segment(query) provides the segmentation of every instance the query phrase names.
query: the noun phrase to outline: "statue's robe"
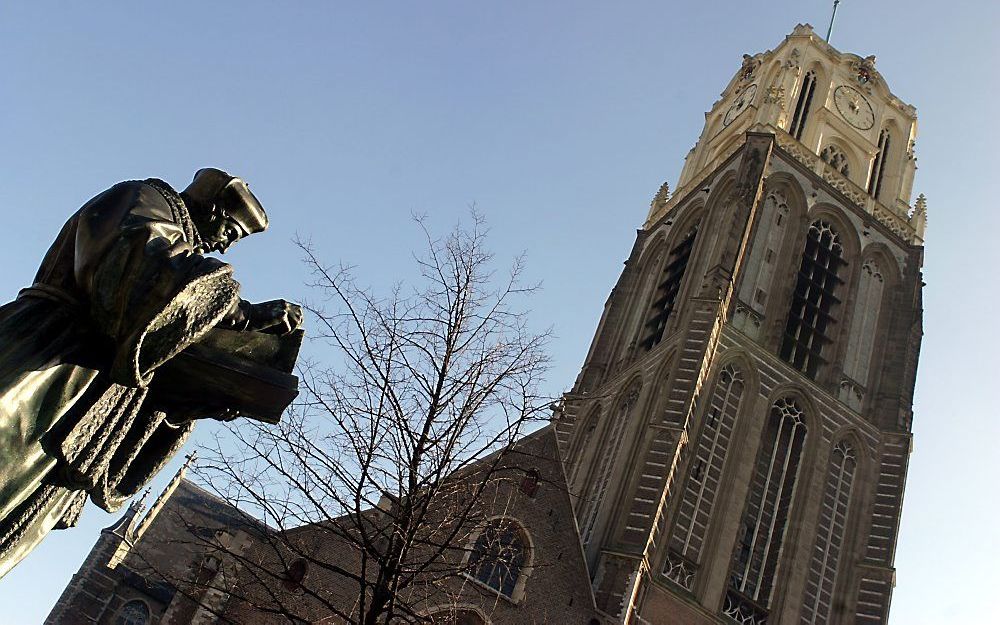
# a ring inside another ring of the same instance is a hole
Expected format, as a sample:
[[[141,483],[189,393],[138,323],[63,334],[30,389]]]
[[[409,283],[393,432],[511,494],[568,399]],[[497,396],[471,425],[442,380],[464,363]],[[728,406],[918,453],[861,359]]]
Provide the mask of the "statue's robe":
[[[105,510],[114,511],[145,485],[182,445],[193,424],[171,422],[170,416],[143,403],[155,370],[226,317],[237,306],[239,287],[228,264],[195,253],[198,236],[180,196],[161,180],[121,183],[89,201],[65,225],[45,257],[32,286],[21,291],[16,300],[0,307],[0,577],[22,558],[53,528],[73,525],[88,497]]]

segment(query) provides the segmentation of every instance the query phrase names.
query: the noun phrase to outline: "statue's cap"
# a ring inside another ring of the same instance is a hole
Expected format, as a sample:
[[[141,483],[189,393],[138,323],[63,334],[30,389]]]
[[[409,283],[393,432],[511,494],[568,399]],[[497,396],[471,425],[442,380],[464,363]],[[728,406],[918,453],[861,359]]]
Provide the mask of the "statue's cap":
[[[268,224],[267,215],[258,199],[253,195],[245,181],[217,168],[204,168],[197,171],[192,182],[187,188],[184,193],[205,206],[217,205],[225,212],[227,216],[235,221],[249,234],[265,231]]]

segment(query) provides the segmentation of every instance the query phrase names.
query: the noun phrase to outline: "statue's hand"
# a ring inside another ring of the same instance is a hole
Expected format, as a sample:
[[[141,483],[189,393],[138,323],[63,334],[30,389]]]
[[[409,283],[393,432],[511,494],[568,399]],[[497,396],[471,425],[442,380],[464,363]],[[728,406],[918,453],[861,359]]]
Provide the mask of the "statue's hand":
[[[282,300],[274,300],[251,305],[247,330],[280,335],[287,334],[301,328],[303,317],[301,306]]]

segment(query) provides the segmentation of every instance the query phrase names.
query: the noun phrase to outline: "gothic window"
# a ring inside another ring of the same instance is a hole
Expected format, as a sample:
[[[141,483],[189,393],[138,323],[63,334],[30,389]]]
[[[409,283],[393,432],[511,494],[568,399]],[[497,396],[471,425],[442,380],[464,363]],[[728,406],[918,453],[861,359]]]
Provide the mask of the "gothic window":
[[[624,434],[631,410],[638,396],[638,390],[636,389],[629,393],[613,417],[614,421],[610,425],[610,430],[607,437],[602,442],[602,447],[599,451],[600,459],[584,501],[585,511],[581,525],[581,538],[585,546],[589,544],[593,536],[603,501],[609,487],[615,463],[623,442]]]
[[[867,385],[874,346],[876,329],[885,287],[885,282],[878,263],[873,259],[869,259],[863,264],[859,280],[855,312],[844,365],[844,374],[863,386]]]
[[[814,379],[822,363],[824,346],[831,342],[829,333],[836,320],[833,314],[835,308],[840,302],[835,293],[844,281],[837,275],[846,262],[842,259],[843,249],[838,236],[829,223],[818,219],[810,225],[798,275],[780,352],[782,358]]]
[[[131,600],[124,605],[118,615],[114,625],[147,625],[150,621],[150,612],[146,603],[140,600]]]
[[[812,100],[816,85],[816,75],[814,71],[809,71],[805,76],[802,83],[796,103],[791,124],[789,128],[789,134],[800,141],[806,124]]]
[[[469,560],[469,572],[475,579],[509,597],[513,594],[527,558],[527,544],[520,525],[511,519],[502,518],[492,520],[478,536]]]
[[[793,398],[781,398],[773,405],[763,432],[741,525],[741,533],[735,546],[732,568],[723,612],[739,622],[761,624],[766,622],[772,588],[793,498],[806,431],[802,410]]]
[[[644,334],[641,344],[645,351],[652,349],[662,340],[668,319],[673,312],[697,233],[697,223],[670,252],[662,272],[661,280],[656,290],[643,330]]]
[[[837,147],[831,144],[827,146],[821,151],[820,156],[822,160],[841,173],[845,177],[850,177],[850,170],[848,160],[845,154]]]
[[[883,129],[880,133],[877,152],[873,162],[871,175],[869,180],[868,191],[869,195],[876,199],[880,199],[885,169],[891,142],[891,137],[888,129]]]
[[[839,561],[843,552],[847,521],[857,463],[856,453],[850,442],[842,441],[833,447],[823,498],[818,533],[808,576],[802,620],[803,624],[828,623],[831,614]]]
[[[681,501],[671,533],[668,561],[663,574],[690,591],[693,587],[694,569],[699,560],[707,529],[721,481],[723,467],[745,385],[742,374],[733,365],[727,365],[720,372],[706,412],[703,418],[703,425],[695,446],[691,469],[681,497]]]

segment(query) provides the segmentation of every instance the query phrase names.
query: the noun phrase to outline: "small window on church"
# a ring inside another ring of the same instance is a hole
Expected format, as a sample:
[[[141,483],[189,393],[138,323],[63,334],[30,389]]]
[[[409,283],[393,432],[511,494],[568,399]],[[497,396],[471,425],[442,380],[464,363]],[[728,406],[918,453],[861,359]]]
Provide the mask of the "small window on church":
[[[308,573],[309,565],[307,561],[303,558],[298,558],[290,563],[282,579],[282,585],[285,590],[292,592],[301,590],[304,581]]]
[[[797,140],[801,139],[808,117],[812,100],[816,85],[816,75],[814,71],[809,71],[805,76],[802,83],[796,103],[791,124],[789,127],[789,134]]]
[[[842,257],[843,250],[838,236],[828,223],[818,220],[810,226],[807,237],[780,352],[782,358],[814,379],[823,363],[823,348],[830,342],[829,333],[835,321],[834,309],[840,302],[835,293],[842,282],[838,275],[841,267],[846,264]]]
[[[880,198],[886,163],[891,142],[891,138],[888,129],[883,129],[880,134],[878,146],[878,151],[873,162],[871,175],[869,180],[868,191],[869,195],[876,199]]]
[[[131,600],[124,605],[118,615],[114,625],[148,625],[150,620],[150,612],[146,603],[140,600]]]
[[[535,469],[529,469],[525,474],[521,481],[520,488],[521,492],[528,496],[533,498],[536,494],[539,486],[540,477],[539,472]]]
[[[699,226],[695,225],[688,233],[671,251],[663,270],[661,281],[657,288],[644,328],[644,337],[641,344],[645,351],[649,351],[662,340],[667,322],[675,308],[676,301],[694,244]]]
[[[220,558],[212,553],[204,557],[199,565],[195,580],[197,584],[205,584],[212,580],[218,573],[222,563]]]
[[[521,528],[517,523],[509,519],[495,519],[490,522],[477,539],[469,560],[469,572],[475,579],[509,597],[513,595],[515,589],[528,555],[526,545]]]

